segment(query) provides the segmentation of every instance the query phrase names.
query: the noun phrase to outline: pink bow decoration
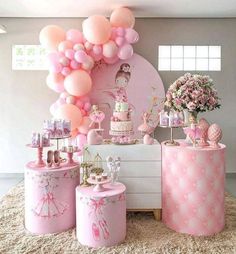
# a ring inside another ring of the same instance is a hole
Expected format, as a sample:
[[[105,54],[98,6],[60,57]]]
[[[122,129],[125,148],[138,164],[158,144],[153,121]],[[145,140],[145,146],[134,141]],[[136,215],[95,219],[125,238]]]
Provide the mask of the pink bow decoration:
[[[102,214],[102,210],[101,209],[105,204],[105,200],[106,199],[102,198],[98,200],[92,199],[89,200],[91,201],[90,205],[93,210],[94,213],[95,211],[95,214]]]

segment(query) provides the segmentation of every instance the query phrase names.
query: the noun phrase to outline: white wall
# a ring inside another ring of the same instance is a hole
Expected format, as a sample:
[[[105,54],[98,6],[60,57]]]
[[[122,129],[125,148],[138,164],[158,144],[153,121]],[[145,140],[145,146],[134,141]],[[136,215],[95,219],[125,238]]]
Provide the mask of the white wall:
[[[66,29],[73,28],[81,28],[81,19],[18,19],[0,18],[0,23],[7,26],[8,34],[0,34],[0,114],[1,118],[0,125],[0,172],[23,172],[24,164],[30,159],[34,158],[35,151],[25,147],[25,144],[30,141],[31,132],[35,130],[40,130],[44,119],[50,118],[49,107],[57,98],[57,94],[48,89],[45,83],[47,71],[12,71],[11,66],[11,47],[15,44],[38,44],[38,34],[42,27],[49,24],[58,24]],[[215,81],[216,87],[222,100],[222,108],[206,115],[209,121],[219,123],[222,127],[224,135],[223,141],[227,146],[227,171],[236,172],[236,120],[234,110],[236,107],[236,86],[235,82],[236,78],[236,73],[235,69],[236,63],[236,35],[235,31],[236,23],[236,19],[137,19],[135,28],[140,33],[140,40],[135,47],[135,51],[143,56],[153,64],[157,69],[157,48],[159,44],[216,45],[222,45],[222,71],[209,73]],[[159,72],[162,78],[166,88],[177,78],[185,72]],[[161,141],[167,138],[169,134],[166,130],[158,129],[156,133],[157,138]],[[182,131],[178,131],[176,136],[182,136]]]

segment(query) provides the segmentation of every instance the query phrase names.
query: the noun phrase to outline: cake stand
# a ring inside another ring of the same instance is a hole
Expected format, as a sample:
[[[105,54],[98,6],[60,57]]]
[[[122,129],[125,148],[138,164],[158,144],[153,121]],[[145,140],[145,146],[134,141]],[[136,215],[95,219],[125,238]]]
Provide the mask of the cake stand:
[[[60,152],[65,153],[67,153],[67,162],[63,165],[68,166],[74,166],[79,164],[73,160],[73,154],[82,150],[78,149],[78,147],[72,147],[72,149],[73,150],[69,151],[68,146],[66,150],[60,150]]]
[[[66,139],[66,138],[70,138],[72,136],[70,135],[66,136],[58,137],[50,137],[51,140],[56,140],[57,151],[58,149],[59,151],[59,140]]]
[[[101,192],[107,190],[102,186],[105,184],[111,182],[111,178],[108,177],[108,179],[100,181],[94,180],[90,178],[87,179],[87,182],[91,184],[95,185],[95,188],[94,186],[93,191],[97,192]]]
[[[173,129],[180,128],[182,128],[187,127],[185,125],[171,126],[158,125],[158,127],[165,128],[169,128],[170,130],[170,140],[165,141],[164,144],[168,146],[179,146],[179,143],[173,139]]]

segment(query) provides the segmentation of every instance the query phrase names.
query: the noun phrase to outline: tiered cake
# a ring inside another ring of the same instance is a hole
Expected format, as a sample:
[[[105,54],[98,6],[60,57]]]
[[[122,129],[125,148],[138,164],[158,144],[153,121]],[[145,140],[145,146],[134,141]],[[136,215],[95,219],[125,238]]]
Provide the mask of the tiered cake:
[[[112,141],[115,143],[128,143],[132,142],[130,136],[133,135],[133,125],[131,119],[131,110],[128,102],[119,101],[115,101],[115,108],[113,112],[113,116],[111,117],[110,128],[110,135],[112,135],[113,136]]]

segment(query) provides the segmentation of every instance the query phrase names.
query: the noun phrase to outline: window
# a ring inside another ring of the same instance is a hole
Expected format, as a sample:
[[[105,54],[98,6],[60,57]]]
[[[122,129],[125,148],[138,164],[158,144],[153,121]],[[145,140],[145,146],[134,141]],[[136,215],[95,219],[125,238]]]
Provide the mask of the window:
[[[47,50],[40,45],[14,45],[12,48],[12,69],[15,70],[47,70],[47,66],[46,61]]]
[[[158,68],[159,71],[216,71],[221,71],[221,46],[194,46],[172,45],[159,45]]]

